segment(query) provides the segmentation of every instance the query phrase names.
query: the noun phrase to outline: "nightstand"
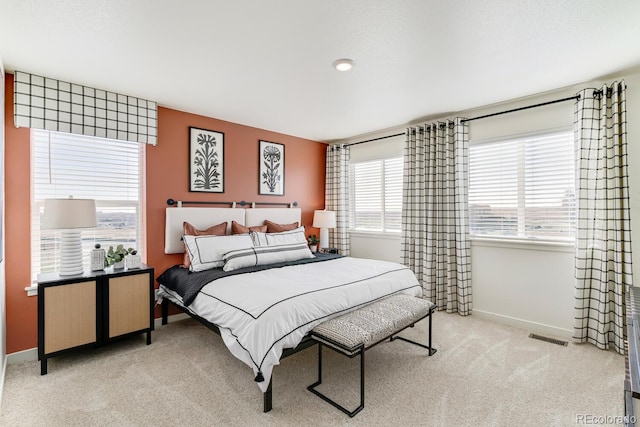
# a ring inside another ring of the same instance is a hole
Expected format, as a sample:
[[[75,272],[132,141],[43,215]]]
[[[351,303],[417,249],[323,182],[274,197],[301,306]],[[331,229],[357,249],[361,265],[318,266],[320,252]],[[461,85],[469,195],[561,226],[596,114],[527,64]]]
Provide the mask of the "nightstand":
[[[47,359],[75,349],[102,345],[135,334],[146,333],[147,345],[151,344],[151,332],[154,328],[153,308],[154,302],[154,268],[142,264],[141,268],[126,270],[85,272],[81,275],[73,276],[61,276],[56,273],[43,273],[38,276],[38,358],[41,362],[41,375],[47,374]]]

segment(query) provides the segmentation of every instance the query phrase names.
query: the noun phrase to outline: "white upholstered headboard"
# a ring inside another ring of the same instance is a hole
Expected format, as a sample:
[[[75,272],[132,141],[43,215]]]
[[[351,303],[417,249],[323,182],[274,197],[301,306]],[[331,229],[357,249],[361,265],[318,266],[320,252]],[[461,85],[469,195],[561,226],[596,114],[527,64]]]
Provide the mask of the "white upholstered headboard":
[[[286,223],[301,222],[301,208],[215,208],[193,207],[166,207],[165,237],[165,254],[184,253],[184,245],[182,241],[183,222],[187,221],[198,229],[204,229],[223,222],[227,222],[227,233],[230,233],[231,222],[235,221],[243,225],[249,226],[262,225],[266,219],[278,223]]]

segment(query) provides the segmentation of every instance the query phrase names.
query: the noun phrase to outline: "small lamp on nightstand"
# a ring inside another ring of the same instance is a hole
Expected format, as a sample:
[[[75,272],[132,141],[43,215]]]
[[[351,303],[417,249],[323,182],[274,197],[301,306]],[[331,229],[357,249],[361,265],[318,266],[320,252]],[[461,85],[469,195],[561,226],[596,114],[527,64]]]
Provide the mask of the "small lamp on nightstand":
[[[67,276],[83,274],[81,228],[97,227],[95,200],[89,199],[74,199],[70,197],[66,199],[45,199],[42,229],[61,229],[60,266],[59,276]]]
[[[336,228],[336,215],[334,211],[320,210],[316,210],[314,213],[313,225],[312,226],[320,229],[320,249],[329,248],[329,239],[328,228]]]

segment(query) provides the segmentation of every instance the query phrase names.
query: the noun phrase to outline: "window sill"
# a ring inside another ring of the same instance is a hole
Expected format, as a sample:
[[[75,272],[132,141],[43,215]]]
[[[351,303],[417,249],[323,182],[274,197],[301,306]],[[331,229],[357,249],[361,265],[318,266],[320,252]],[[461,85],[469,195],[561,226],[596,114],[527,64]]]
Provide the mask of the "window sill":
[[[38,288],[37,284],[35,284],[24,288],[27,293],[27,296],[37,296],[38,294]]]
[[[401,236],[401,232],[383,232],[371,231],[353,230],[349,230],[350,237],[357,237],[375,239],[400,240]]]
[[[515,249],[530,250],[565,252],[575,252],[575,244],[562,242],[543,242],[519,240],[496,239],[482,238],[471,238],[471,246],[488,247],[495,247]]]

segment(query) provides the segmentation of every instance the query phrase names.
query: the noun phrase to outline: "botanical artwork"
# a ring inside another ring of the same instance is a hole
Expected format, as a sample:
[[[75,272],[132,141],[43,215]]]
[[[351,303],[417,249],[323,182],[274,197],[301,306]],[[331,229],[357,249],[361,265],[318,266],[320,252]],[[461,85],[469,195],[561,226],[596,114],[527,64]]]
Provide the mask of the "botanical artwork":
[[[224,193],[224,133],[196,128],[190,126],[190,138],[189,142],[190,154],[189,172],[190,176],[190,186],[189,190],[193,192],[205,192]]]
[[[259,143],[259,161],[260,165],[259,176],[259,194],[264,195],[284,195],[284,145],[261,140]]]

